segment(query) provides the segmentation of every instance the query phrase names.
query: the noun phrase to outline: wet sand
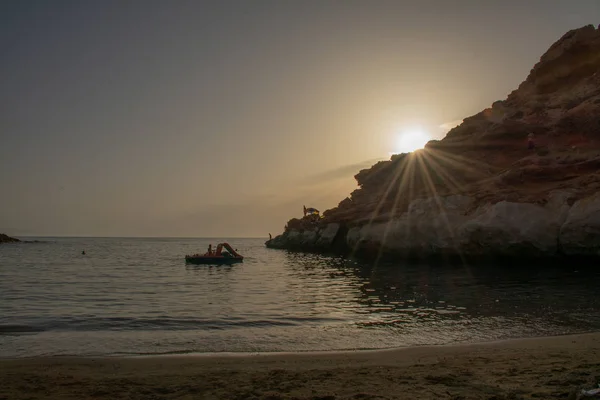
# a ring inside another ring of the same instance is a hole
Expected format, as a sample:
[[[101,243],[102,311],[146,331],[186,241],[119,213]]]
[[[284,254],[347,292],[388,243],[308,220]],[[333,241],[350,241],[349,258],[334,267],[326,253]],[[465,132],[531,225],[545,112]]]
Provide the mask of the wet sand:
[[[506,399],[554,398],[575,399],[581,388],[591,388],[600,383],[600,333],[580,335],[516,340],[470,345],[421,347],[380,351],[337,353],[207,356],[161,356],[130,358],[33,358],[0,361],[0,400],[41,399],[319,399]]]

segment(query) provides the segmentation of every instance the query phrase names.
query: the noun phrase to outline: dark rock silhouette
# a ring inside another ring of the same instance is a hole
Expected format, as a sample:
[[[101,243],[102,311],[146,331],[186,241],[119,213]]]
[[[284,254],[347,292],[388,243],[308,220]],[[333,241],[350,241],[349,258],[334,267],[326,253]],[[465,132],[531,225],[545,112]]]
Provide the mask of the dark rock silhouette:
[[[11,243],[22,242],[18,239],[14,238],[8,236],[4,234],[0,234],[0,243]]]

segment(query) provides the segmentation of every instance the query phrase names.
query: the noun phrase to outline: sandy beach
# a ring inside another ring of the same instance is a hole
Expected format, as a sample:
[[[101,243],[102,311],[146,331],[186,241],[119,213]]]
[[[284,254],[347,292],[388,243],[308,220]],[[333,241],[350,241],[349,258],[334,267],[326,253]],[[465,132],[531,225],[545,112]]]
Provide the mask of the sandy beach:
[[[591,388],[600,382],[600,333],[579,335],[515,340],[480,344],[412,348],[342,353],[160,356],[131,358],[40,358],[0,360],[0,400],[37,399],[315,399],[483,399],[576,398],[581,388]]]

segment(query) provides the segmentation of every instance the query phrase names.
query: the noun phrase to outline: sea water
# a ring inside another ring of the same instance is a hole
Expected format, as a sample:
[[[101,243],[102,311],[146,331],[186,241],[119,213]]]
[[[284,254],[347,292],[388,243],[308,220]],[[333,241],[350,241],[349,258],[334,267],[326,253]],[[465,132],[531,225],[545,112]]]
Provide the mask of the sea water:
[[[290,252],[265,248],[264,239],[84,238],[36,238],[42,243],[0,244],[0,357],[79,355],[85,356],[233,352],[319,351],[387,348],[405,346],[461,343],[591,331],[600,329],[600,296],[597,285],[600,269],[574,265],[552,266],[542,264],[523,266],[500,265],[372,264],[335,257]],[[209,243],[216,244],[226,240],[245,257],[244,263],[227,266],[186,265],[184,255],[205,251]]]

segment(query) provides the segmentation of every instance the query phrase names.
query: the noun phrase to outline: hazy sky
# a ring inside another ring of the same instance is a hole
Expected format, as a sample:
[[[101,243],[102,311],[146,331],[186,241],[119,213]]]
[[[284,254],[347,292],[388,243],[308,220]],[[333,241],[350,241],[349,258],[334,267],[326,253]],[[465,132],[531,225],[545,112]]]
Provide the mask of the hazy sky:
[[[434,138],[444,136],[440,125],[474,114],[517,87],[543,52],[567,30],[600,21],[600,0],[461,0],[265,1],[109,0],[87,1],[9,0],[0,2],[0,232],[20,235],[160,236],[266,236],[280,232],[288,218],[301,215],[302,204],[324,210],[336,205],[355,188],[353,174],[398,150],[399,134],[416,123],[424,127]]]

